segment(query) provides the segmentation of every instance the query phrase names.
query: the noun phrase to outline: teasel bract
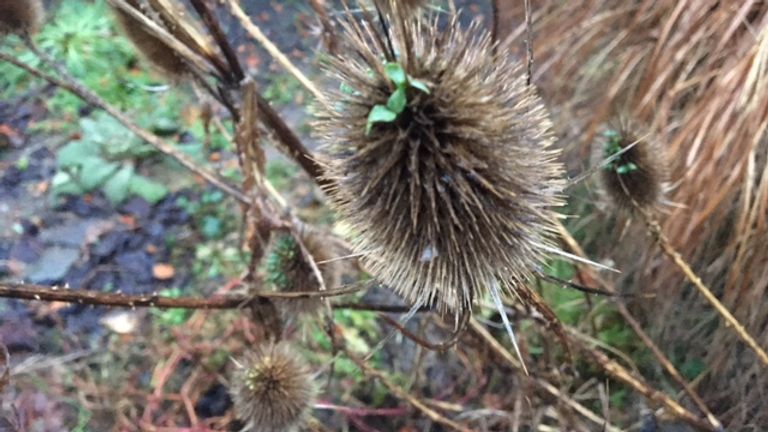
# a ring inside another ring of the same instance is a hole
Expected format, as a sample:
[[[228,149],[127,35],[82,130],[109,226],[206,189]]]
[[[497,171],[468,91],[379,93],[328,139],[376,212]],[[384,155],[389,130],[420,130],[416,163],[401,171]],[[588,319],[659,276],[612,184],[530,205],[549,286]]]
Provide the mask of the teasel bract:
[[[188,66],[176,51],[146,28],[144,24],[119,7],[112,5],[113,10],[122,30],[138,51],[157,71],[161,73],[172,82],[180,82],[186,77],[189,70]],[[126,0],[129,5],[151,18],[139,0]]]
[[[331,186],[326,189],[333,207],[354,232],[352,242],[367,270],[414,305],[433,305],[440,311],[463,317],[484,293],[512,292],[541,265],[549,251],[557,250],[549,243],[564,184],[547,110],[533,88],[528,86],[521,66],[501,49],[495,50],[488,32],[477,21],[462,29],[456,15],[445,15],[447,23],[434,13],[409,15],[396,6],[382,23],[369,16],[357,21],[348,15],[341,23],[347,50],[329,61],[329,69],[341,83],[339,91],[330,91],[317,109],[316,129],[322,141]]]
[[[238,362],[238,367],[230,381],[230,389],[236,416],[244,425],[242,431],[265,432],[291,432],[300,430],[308,418],[315,399],[316,390],[312,375],[297,353],[285,342],[264,342]]]
[[[312,267],[302,252],[301,247],[292,235],[287,233],[277,237],[273,242],[266,260],[266,281],[274,285],[279,290],[285,292],[309,292],[316,291],[320,288],[318,279]],[[303,244],[307,251],[313,258],[322,278],[326,289],[337,288],[340,283],[342,270],[339,259],[340,250],[329,236],[319,231],[306,228],[300,235]],[[302,314],[310,314],[318,312],[323,303],[322,299],[318,297],[278,300],[273,300],[286,317],[293,317]]]
[[[0,0],[0,35],[7,34],[16,34],[20,36],[27,36],[36,33],[42,23],[44,12],[43,6],[41,0]]]
[[[599,141],[595,150],[596,158],[601,166],[600,177],[602,188],[608,200],[618,208],[633,211],[636,205],[644,209],[650,209],[658,206],[661,202],[668,172],[664,151],[650,134],[638,134],[638,126],[624,120],[619,120],[603,133],[603,140]]]

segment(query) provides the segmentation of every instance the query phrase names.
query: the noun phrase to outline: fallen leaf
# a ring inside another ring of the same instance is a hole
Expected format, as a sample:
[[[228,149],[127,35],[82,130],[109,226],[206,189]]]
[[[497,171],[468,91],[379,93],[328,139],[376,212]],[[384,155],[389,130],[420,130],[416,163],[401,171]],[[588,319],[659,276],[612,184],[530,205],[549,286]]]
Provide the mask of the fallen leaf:
[[[165,280],[172,279],[175,274],[175,268],[171,264],[163,263],[158,263],[153,266],[153,275],[156,279],[161,280]]]

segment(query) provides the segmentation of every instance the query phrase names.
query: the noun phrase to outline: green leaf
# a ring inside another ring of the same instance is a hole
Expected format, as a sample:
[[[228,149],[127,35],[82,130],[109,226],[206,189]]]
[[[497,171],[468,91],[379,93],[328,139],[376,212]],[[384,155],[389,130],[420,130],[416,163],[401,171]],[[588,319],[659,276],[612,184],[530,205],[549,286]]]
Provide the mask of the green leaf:
[[[387,77],[399,87],[407,85],[407,75],[401,65],[398,63],[389,62],[384,65],[385,73]]]
[[[167,188],[161,184],[139,175],[134,175],[130,180],[128,187],[130,192],[141,197],[151,204],[155,204],[166,196],[168,192]]]
[[[98,145],[92,142],[83,140],[76,141],[72,141],[58,150],[57,159],[59,167],[70,167],[81,166],[84,159],[93,157],[99,154],[99,150]]]
[[[201,234],[208,239],[214,239],[220,237],[223,231],[222,222],[218,217],[207,215],[202,219]]]
[[[56,196],[63,194],[68,194],[79,195],[85,192],[83,188],[74,180],[70,174],[64,171],[58,171],[51,180],[53,195]]]
[[[431,93],[430,92],[428,86],[424,82],[414,79],[410,79],[409,82],[410,86],[415,88],[427,94]]]
[[[405,108],[407,104],[406,92],[404,87],[400,87],[388,98],[387,105],[388,109],[396,114],[400,114]]]
[[[108,162],[99,157],[87,157],[82,160],[78,177],[81,185],[87,191],[93,190],[103,183],[113,174],[119,169],[118,164]]]
[[[132,167],[124,166],[104,184],[103,189],[105,194],[112,204],[118,204],[126,199],[130,192],[130,184],[131,180],[134,175],[134,171]]]
[[[388,109],[386,106],[380,105],[375,105],[371,110],[367,119],[366,130],[366,135],[368,135],[374,123],[385,122],[392,122],[397,118],[397,114]]]

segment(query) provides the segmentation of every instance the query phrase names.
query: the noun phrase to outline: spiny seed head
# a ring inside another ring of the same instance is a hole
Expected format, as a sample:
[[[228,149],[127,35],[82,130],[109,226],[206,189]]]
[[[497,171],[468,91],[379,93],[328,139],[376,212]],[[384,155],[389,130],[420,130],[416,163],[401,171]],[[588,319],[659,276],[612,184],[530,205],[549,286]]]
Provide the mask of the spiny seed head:
[[[28,34],[34,34],[39,28],[42,22],[44,9],[41,0],[0,0],[0,35],[9,34],[15,34],[19,35]]]
[[[143,24],[128,13],[118,7],[114,6],[112,8],[116,16],[118,22],[126,35],[131,41],[139,52],[156,70],[164,75],[170,80],[176,82],[182,80],[188,71],[188,67],[172,48],[145,28]],[[128,0],[127,3],[139,10],[143,9],[138,0]]]
[[[231,381],[231,391],[236,417],[245,424],[243,431],[276,432],[290,432],[299,430],[308,417],[314,401],[316,390],[309,370],[301,360],[297,353],[285,342],[275,343],[265,343],[246,355]]]
[[[401,14],[406,15],[411,15],[416,13],[420,10],[424,8],[429,4],[429,0],[374,0],[374,3],[383,13],[397,15]]]
[[[625,121],[621,121],[618,126],[607,130],[603,134],[604,140],[598,143],[596,150],[596,159],[604,165],[600,171],[601,182],[606,196],[619,208],[631,210],[634,208],[632,199],[641,207],[653,207],[658,203],[661,197],[666,175],[665,159],[661,148],[654,144],[654,140],[640,136],[633,132],[634,128]],[[608,163],[604,162],[616,154],[620,154]]]
[[[266,261],[266,280],[280,290],[287,292],[310,292],[319,290],[319,284],[312,268],[305,258],[298,243],[290,234],[278,236],[274,241]],[[323,279],[326,289],[337,288],[340,283],[342,270],[339,261],[330,261],[339,256],[338,248],[330,241],[329,237],[320,232],[312,230],[306,230],[301,237],[307,252],[312,256]],[[275,304],[288,316],[295,316],[300,314],[317,312],[322,305],[322,299],[317,297],[297,299],[275,300]]]
[[[316,125],[328,160],[329,193],[331,204],[356,233],[353,243],[367,270],[409,301],[438,306],[441,311],[461,314],[492,285],[511,286],[526,278],[543,259],[555,218],[553,207],[561,205],[562,167],[556,160],[551,125],[543,103],[526,81],[518,64],[505,55],[496,55],[489,34],[476,23],[462,30],[455,15],[439,25],[435,16],[393,16],[386,23],[392,47],[379,23],[342,21],[350,51],[330,61],[330,69],[341,82],[340,91],[331,91],[318,109]]]

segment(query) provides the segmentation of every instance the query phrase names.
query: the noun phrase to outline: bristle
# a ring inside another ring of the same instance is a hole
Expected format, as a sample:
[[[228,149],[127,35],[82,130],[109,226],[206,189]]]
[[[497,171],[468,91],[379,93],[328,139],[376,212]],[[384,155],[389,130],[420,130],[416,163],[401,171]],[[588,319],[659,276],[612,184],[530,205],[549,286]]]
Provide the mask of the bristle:
[[[299,430],[306,421],[312,407],[316,391],[310,371],[286,342],[276,343],[264,343],[238,363],[239,367],[230,381],[230,389],[237,418],[245,424],[243,431],[276,432],[291,432]]]
[[[385,14],[396,14],[401,13],[408,16],[415,14],[424,9],[429,5],[429,0],[374,0],[374,4]]]
[[[142,55],[153,67],[164,75],[170,80],[176,82],[180,81],[188,73],[188,66],[176,52],[164,42],[148,31],[141,22],[138,21],[132,16],[118,7],[113,6],[112,8],[121,27],[126,35]],[[128,0],[129,4],[140,11],[140,3],[136,0]]]
[[[488,33],[476,22],[462,30],[456,16],[448,16],[449,22],[439,26],[435,15],[406,16],[402,13],[387,17],[383,26],[372,22],[356,23],[350,18],[342,24],[351,55],[331,60],[331,70],[341,82],[343,91],[330,92],[319,112],[316,124],[329,160],[327,172],[333,186],[328,189],[332,204],[357,235],[352,241],[366,268],[381,282],[393,288],[409,302],[428,305],[460,316],[496,282],[525,280],[546,254],[540,246],[549,244],[562,187],[562,169],[551,147],[554,141],[546,110],[534,90],[526,85],[521,66],[507,56],[496,56]],[[404,104],[396,115],[386,114],[383,106],[398,110],[398,104]],[[374,110],[385,113],[385,117],[376,118]]]
[[[663,185],[666,180],[666,168],[662,150],[648,136],[642,137],[634,133],[628,125],[622,125],[617,128],[608,130],[604,134],[605,139],[599,143],[596,151],[597,157],[603,166],[600,170],[600,175],[603,188],[609,200],[619,208],[630,210],[634,209],[633,200],[641,207],[648,208],[656,206],[661,200]],[[602,162],[610,158],[610,161]]]
[[[274,241],[267,259],[267,282],[271,283],[279,290],[287,292],[306,292],[317,291],[320,287],[316,276],[312,268],[303,255],[300,247],[291,235],[286,234],[279,237]],[[308,230],[302,234],[302,241],[307,251],[313,258],[323,278],[323,283],[327,289],[339,287],[342,268],[342,263],[335,259],[341,254],[325,234],[312,230]],[[291,317],[302,314],[319,312],[323,300],[318,297],[301,299],[275,300],[275,303],[286,316]]]
[[[43,19],[44,9],[41,0],[0,0],[0,35],[9,34],[16,34],[21,36],[35,34],[39,29]]]

